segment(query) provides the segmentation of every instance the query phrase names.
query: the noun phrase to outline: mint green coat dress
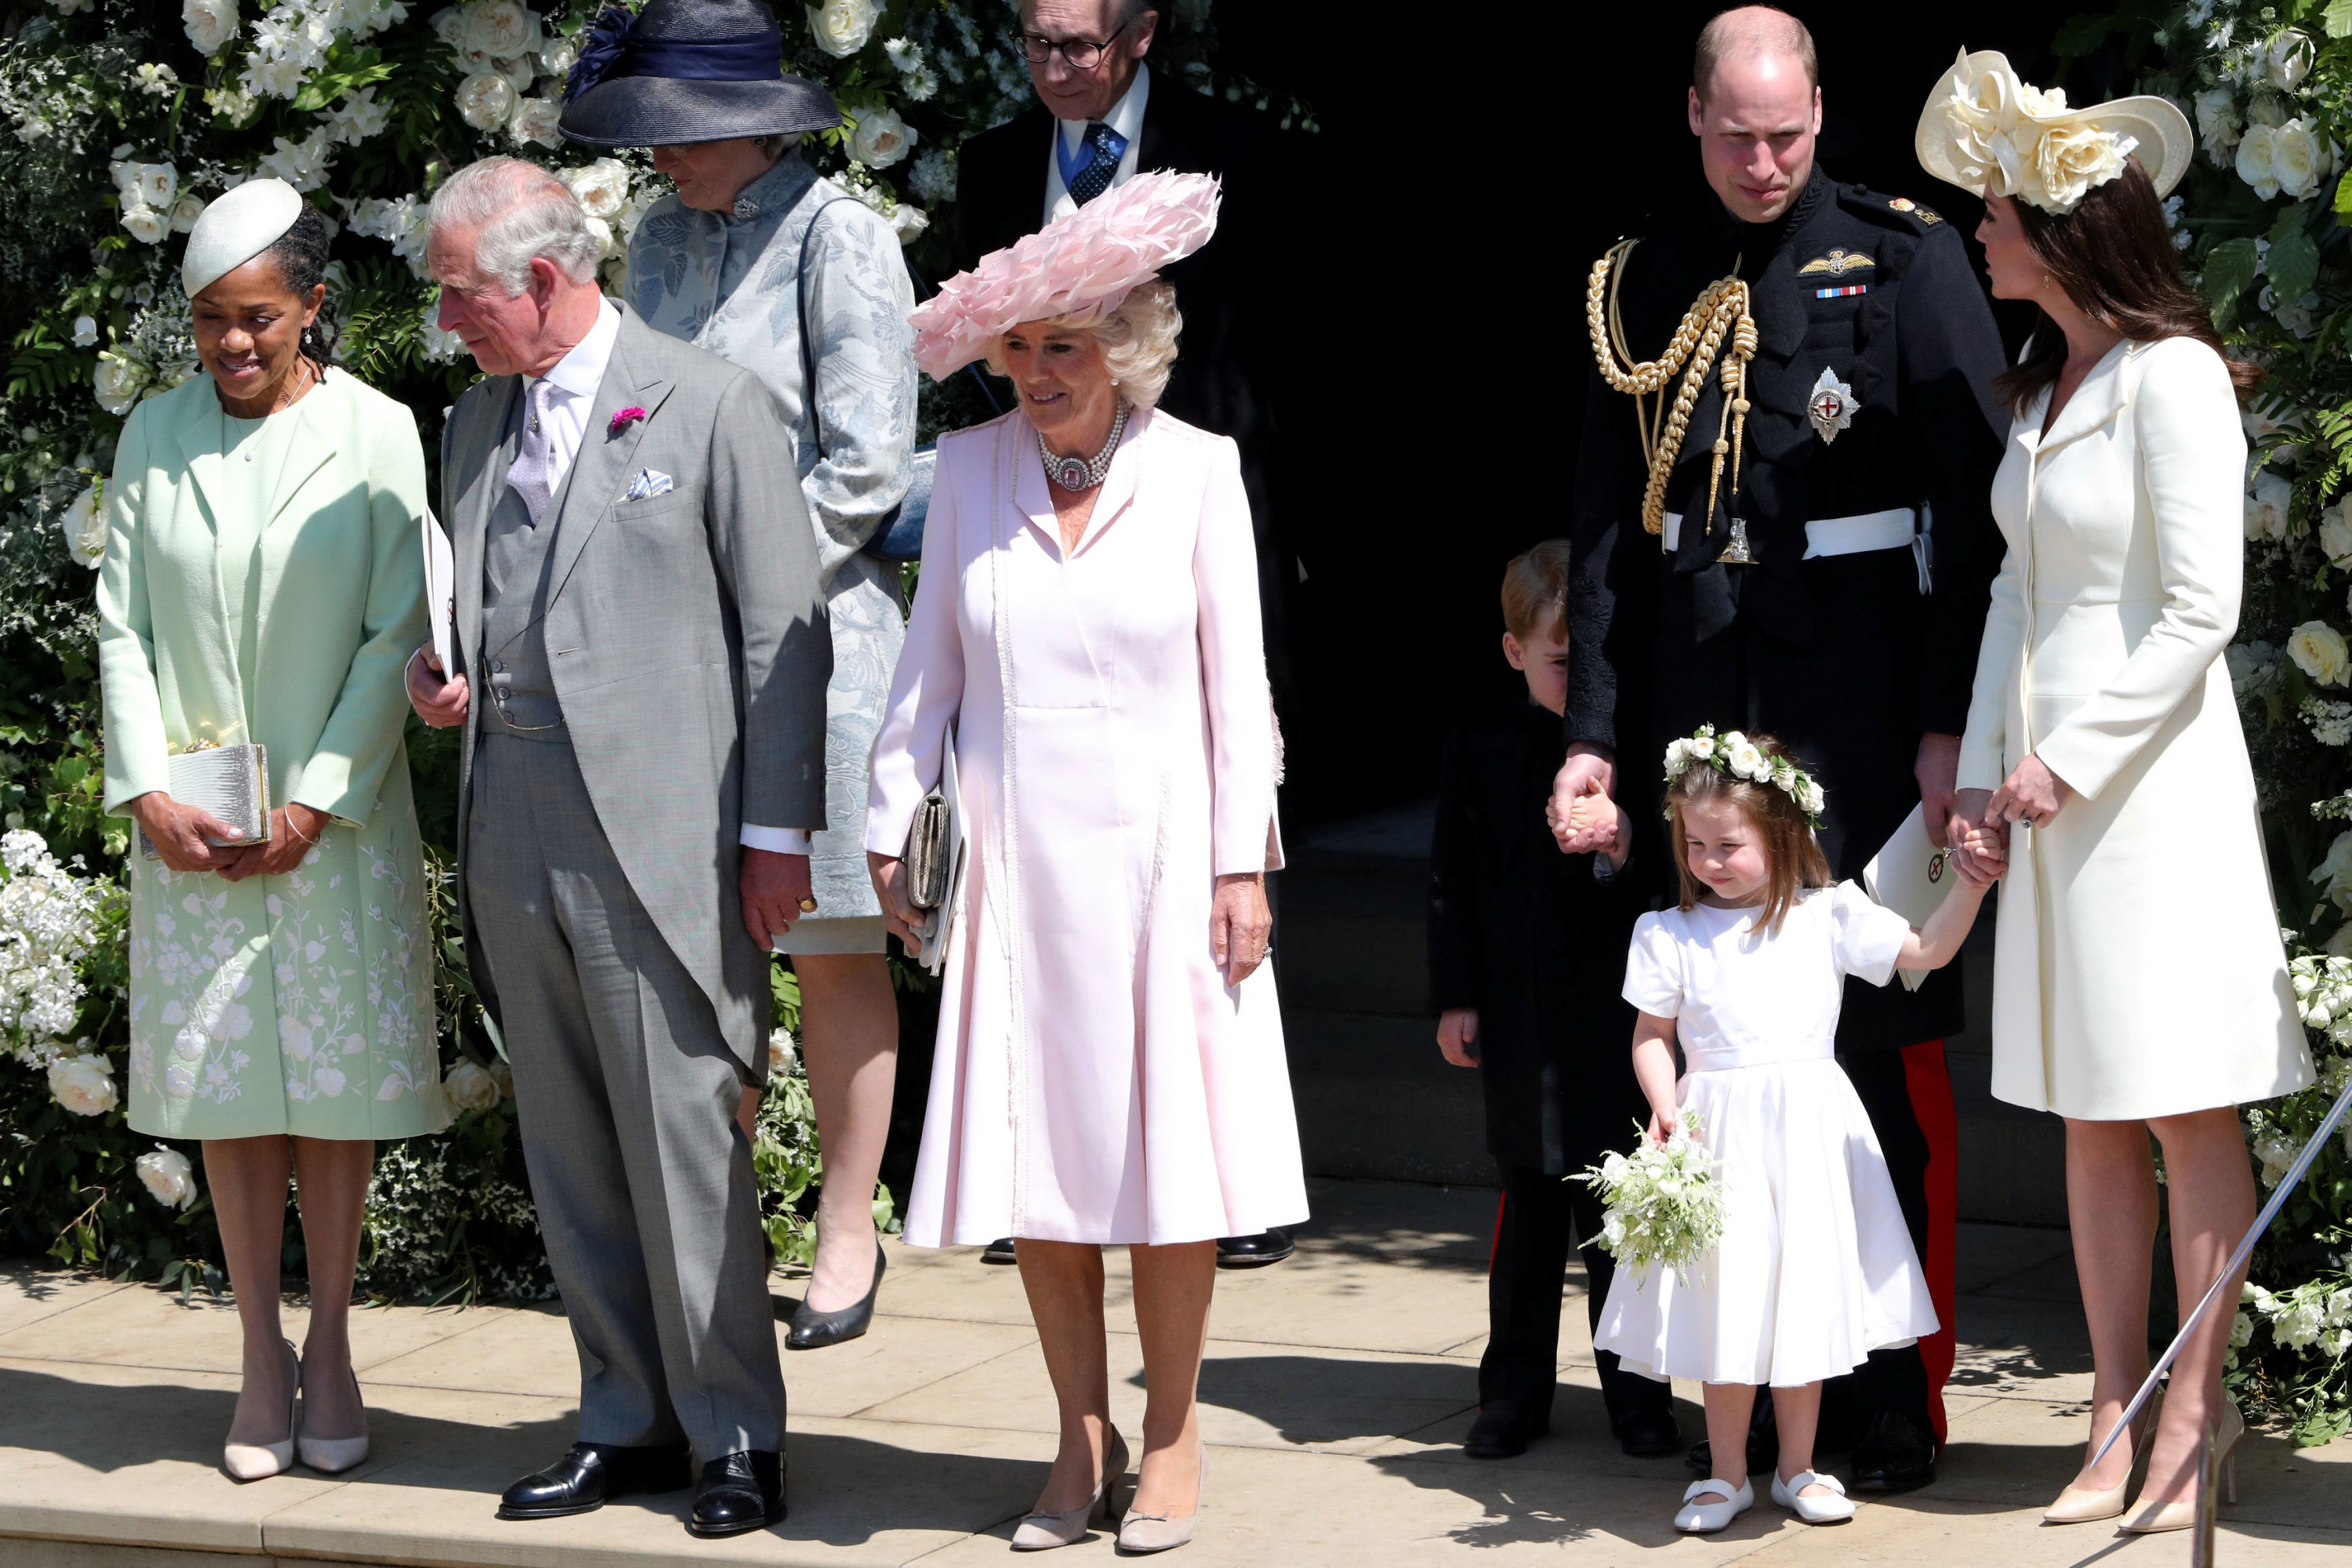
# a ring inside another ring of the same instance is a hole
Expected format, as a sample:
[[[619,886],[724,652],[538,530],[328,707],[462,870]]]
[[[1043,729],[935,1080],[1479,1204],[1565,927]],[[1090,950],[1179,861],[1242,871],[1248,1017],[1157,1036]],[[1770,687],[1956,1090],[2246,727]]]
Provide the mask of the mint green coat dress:
[[[402,669],[425,632],[420,526],[426,489],[423,454],[411,412],[338,370],[289,409],[260,421],[227,417],[205,374],[139,405],[128,421],[106,497],[111,524],[99,592],[108,811],[167,784],[167,757],[201,741],[258,741],[267,748],[271,804],[302,803],[331,816],[317,843],[288,874],[232,883],[214,873],[178,874],[131,850],[130,1122],[139,1132],[214,1140],[280,1133],[347,1140],[398,1138],[439,1130],[450,1115],[439,1081],[426,880],[402,736],[407,710]]]

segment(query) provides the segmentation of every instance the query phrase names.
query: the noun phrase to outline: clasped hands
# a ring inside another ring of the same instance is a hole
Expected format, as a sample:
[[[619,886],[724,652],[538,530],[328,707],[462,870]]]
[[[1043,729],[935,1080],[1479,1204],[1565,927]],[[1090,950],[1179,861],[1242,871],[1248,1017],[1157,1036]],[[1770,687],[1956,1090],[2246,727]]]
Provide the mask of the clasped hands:
[[[215,845],[208,840],[231,837],[235,829],[201,808],[174,802],[165,791],[153,791],[129,801],[129,809],[153,844],[163,865],[176,872],[216,872],[234,883],[257,875],[279,876],[291,870],[325,831],[331,820],[327,813],[292,802],[269,812],[268,841],[250,845]]]
[[[1970,789],[1957,791],[1946,830],[1954,866],[1965,879],[1980,885],[1997,879],[2006,871],[2011,826],[2020,821],[2034,827],[2048,827],[2073,797],[2074,789],[2036,755],[2028,754],[1996,791]]]

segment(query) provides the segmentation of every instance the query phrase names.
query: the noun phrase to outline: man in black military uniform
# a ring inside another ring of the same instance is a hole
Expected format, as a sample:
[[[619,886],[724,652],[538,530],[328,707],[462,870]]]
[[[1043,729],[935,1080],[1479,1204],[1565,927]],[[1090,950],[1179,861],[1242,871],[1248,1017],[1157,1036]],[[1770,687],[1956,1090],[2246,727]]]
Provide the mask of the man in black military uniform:
[[[1833,182],[1811,161],[1821,107],[1813,44],[1801,23],[1768,6],[1723,13],[1702,34],[1688,108],[1715,197],[1613,257],[1595,315],[1602,348],[1619,365],[1664,354],[1692,304],[1727,274],[1747,281],[1754,342],[1740,410],[1727,419],[1718,366],[1692,411],[1658,504],[1643,505],[1652,467],[1633,401],[1597,374],[1589,392],[1574,494],[1569,755],[1554,790],[1562,847],[1592,847],[1565,826],[1570,799],[1624,778],[1625,802],[1641,823],[1664,744],[1704,722],[1769,732],[1790,745],[1827,791],[1822,842],[1838,876],[1851,879],[1923,801],[1931,835],[1942,842],[1999,542],[1988,503],[2001,448],[1983,392],[2004,364],[1995,324],[1956,231],[1925,205]],[[1958,965],[1938,972],[1918,991],[1847,983],[1837,1051],[1876,1129],[1944,1327],[1922,1345],[1876,1352],[1865,1368],[1825,1390],[1822,1443],[1854,1442],[1853,1484],[1885,1490],[1926,1485],[1945,1432],[1940,1388],[1951,1367],[1954,1116],[1941,1040],[1963,1025]],[[1652,826],[1634,850],[1662,896],[1674,897],[1673,853]],[[1759,1400],[1751,1452],[1769,1462],[1769,1401]],[[1738,356],[1739,331],[1724,332],[1717,359]],[[1676,373],[1652,432],[1675,405]]]

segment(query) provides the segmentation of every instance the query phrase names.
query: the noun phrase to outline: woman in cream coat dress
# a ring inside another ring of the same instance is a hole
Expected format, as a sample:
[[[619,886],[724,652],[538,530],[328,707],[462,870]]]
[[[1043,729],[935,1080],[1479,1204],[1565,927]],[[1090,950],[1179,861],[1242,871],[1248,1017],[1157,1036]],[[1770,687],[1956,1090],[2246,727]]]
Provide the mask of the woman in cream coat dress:
[[[2202,1298],[2255,1213],[2253,1185],[2234,1107],[2306,1086],[2314,1077],[2280,942],[2246,748],[2222,654],[2239,622],[2244,443],[2235,388],[2202,300],[2184,283],[2149,169],[2118,154],[2107,177],[2067,189],[1989,190],[1980,237],[1996,297],[2033,300],[2042,313],[2022,361],[1994,387],[2016,416],[1991,500],[2009,551],[1993,589],[1959,771],[1960,814],[1980,821],[1964,847],[1991,867],[2005,858],[1995,967],[1993,1091],[1999,1099],[2066,1118],[2070,1223],[2095,1360],[2092,1443],[2108,1433],[2147,1371],[2147,1301],[2158,1204],[2149,1134],[2164,1148],[2179,1300]],[[2191,1521],[2200,1439],[2214,1431],[2223,1456],[2242,1426],[2219,1384],[2232,1315],[2224,1306],[2177,1361],[2132,1531],[2179,1528]],[[2107,137],[2122,130],[2159,174],[2177,178],[2189,144],[2186,121],[2161,99],[2069,112],[2068,128]],[[2138,1430],[2069,1486],[2047,1516],[2062,1524],[2122,1514],[2137,1439],[2150,1436],[2145,1413]]]

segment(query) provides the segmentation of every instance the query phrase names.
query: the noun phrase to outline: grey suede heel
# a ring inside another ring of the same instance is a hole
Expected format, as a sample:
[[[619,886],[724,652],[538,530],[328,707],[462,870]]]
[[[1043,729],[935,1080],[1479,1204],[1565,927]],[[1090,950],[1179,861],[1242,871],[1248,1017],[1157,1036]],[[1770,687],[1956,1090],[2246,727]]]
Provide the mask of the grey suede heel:
[[[1032,1512],[1017,1528],[1010,1542],[1014,1551],[1042,1551],[1069,1545],[1088,1536],[1090,1526],[1098,1523],[1108,1527],[1113,1521],[1114,1496],[1118,1482],[1124,1477],[1129,1456],[1123,1437],[1112,1427],[1101,1482],[1096,1494],[1078,1509],[1055,1513]]]
[[[1164,1513],[1143,1513],[1130,1510],[1125,1516],[1116,1542],[1121,1552],[1139,1554],[1161,1552],[1182,1546],[1192,1541],[1205,1503],[1206,1469],[1206,1450],[1204,1443],[1200,1450],[1199,1482],[1193,1511],[1177,1519]]]

